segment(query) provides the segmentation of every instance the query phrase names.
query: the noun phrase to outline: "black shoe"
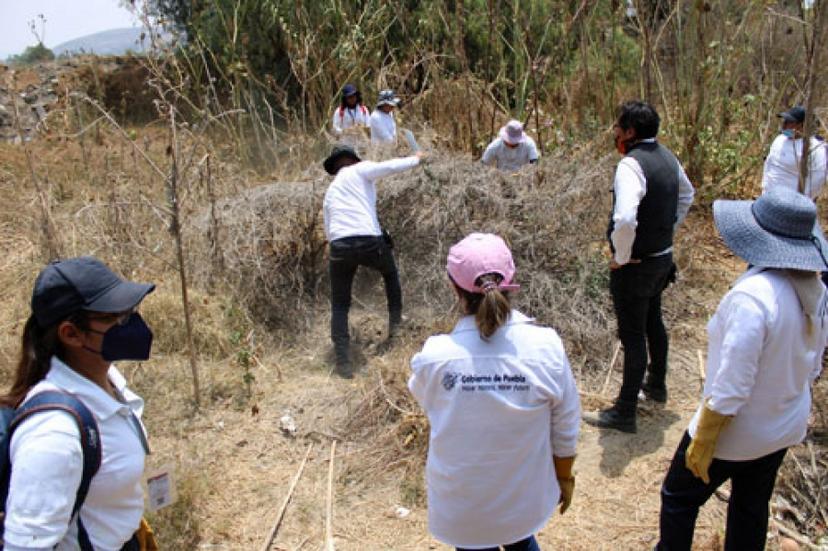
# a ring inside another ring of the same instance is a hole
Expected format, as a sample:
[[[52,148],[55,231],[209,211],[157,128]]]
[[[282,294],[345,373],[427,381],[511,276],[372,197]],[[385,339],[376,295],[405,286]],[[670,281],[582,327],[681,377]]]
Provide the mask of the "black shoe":
[[[646,398],[660,404],[663,404],[667,402],[668,394],[666,386],[665,384],[658,385],[654,384],[649,381],[645,381],[641,386],[641,390]]]
[[[583,419],[586,423],[596,427],[613,429],[628,433],[637,433],[635,413],[629,414],[622,413],[614,406],[611,408],[595,412],[591,412],[583,414]]]
[[[344,379],[353,379],[354,375],[352,366],[350,362],[337,362],[335,368],[335,373]]]

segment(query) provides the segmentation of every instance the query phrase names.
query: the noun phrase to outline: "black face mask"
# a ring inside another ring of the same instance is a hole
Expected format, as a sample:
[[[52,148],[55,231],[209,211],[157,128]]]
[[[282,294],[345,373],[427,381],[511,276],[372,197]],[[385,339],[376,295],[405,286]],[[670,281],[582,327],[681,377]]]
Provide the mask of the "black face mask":
[[[114,325],[105,332],[92,331],[103,335],[101,351],[99,352],[106,361],[112,362],[121,360],[144,361],[149,359],[153,337],[151,330],[138,313],[132,313],[124,325]]]

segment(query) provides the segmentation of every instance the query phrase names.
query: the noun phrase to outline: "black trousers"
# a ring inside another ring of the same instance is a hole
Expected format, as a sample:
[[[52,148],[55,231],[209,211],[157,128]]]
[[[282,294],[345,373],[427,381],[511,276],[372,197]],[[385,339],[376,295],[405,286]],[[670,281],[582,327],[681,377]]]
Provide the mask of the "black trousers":
[[[382,236],[355,236],[335,240],[330,243],[329,267],[331,286],[331,336],[338,363],[348,361],[349,347],[349,332],[348,317],[351,304],[351,298],[353,279],[360,265],[379,271],[383,277],[389,313],[389,326],[400,323],[402,310],[402,294],[398,272],[392,249]]]
[[[732,487],[727,516],[725,543],[724,551],[761,551],[765,549],[769,504],[777,474],[787,449],[787,447],[762,457],[746,461],[729,461],[713,458],[709,471],[710,484],[706,484],[699,478],[695,477],[685,466],[685,454],[691,440],[686,432],[673,458],[661,490],[660,539],[656,549],[660,551],[691,551],[693,534],[699,509],[710,497],[721,484],[730,478]]]
[[[618,336],[624,348],[624,359],[623,380],[616,406],[626,409],[626,413],[634,413],[639,391],[648,367],[648,347],[650,376],[655,384],[662,384],[666,376],[668,347],[668,336],[663,322],[661,308],[661,296],[672,268],[672,253],[655,257],[649,257],[636,264],[628,264],[610,272],[610,290],[618,326]]]

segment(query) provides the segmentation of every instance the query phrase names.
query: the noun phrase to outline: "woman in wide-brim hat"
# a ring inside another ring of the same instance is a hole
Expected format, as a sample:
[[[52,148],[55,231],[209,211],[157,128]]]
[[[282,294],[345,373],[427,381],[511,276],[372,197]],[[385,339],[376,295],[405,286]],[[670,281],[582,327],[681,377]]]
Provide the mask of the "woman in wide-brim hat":
[[[749,551],[765,549],[769,503],[778,470],[788,447],[804,440],[811,403],[810,386],[819,373],[828,332],[825,289],[818,272],[828,269],[828,245],[816,221],[816,207],[811,200],[797,192],[782,188],[770,191],[755,201],[715,201],[713,210],[716,226],[727,247],[751,265],[722,300],[708,325],[707,369],[702,402],[676,452],[661,491],[660,550],[690,550],[698,510],[721,484],[730,479],[732,487],[728,508],[725,550]]]

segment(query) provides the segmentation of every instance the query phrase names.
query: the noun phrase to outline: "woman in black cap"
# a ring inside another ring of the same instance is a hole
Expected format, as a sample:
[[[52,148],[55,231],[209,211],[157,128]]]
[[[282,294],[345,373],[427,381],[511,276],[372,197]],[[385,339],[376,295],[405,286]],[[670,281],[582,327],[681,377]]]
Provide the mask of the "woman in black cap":
[[[354,84],[346,84],[342,90],[340,104],[334,112],[332,120],[332,127],[334,132],[337,137],[341,137],[344,132],[351,128],[368,127],[370,114],[367,108],[363,105],[361,94]]]
[[[123,550],[155,549],[154,544],[143,542],[149,531],[142,518],[144,505],[141,483],[145,457],[149,452],[145,431],[140,419],[144,401],[127,387],[125,378],[111,363],[120,360],[148,360],[153,335],[136,310],[145,296],[154,290],[154,285],[124,281],[94,257],[79,257],[51,263],[43,269],[34,283],[30,316],[24,327],[19,361],[10,391],[0,399],[3,406],[17,408],[18,419],[12,422],[7,460],[11,465],[10,476],[7,472],[3,542],[5,551],[40,549]],[[56,397],[64,406],[58,407],[45,396]],[[46,401],[34,411],[31,405]]]

